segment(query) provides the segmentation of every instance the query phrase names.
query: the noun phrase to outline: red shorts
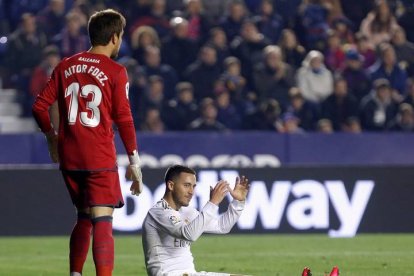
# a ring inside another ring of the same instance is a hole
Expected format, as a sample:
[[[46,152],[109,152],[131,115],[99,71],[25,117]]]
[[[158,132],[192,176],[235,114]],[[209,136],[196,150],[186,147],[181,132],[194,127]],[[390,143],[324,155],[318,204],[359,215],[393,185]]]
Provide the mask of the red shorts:
[[[123,207],[124,203],[121,191],[118,172],[116,171],[101,171],[97,172],[85,171],[62,171],[62,174],[73,203],[78,209],[84,209],[88,207],[99,206],[105,206],[117,208]]]

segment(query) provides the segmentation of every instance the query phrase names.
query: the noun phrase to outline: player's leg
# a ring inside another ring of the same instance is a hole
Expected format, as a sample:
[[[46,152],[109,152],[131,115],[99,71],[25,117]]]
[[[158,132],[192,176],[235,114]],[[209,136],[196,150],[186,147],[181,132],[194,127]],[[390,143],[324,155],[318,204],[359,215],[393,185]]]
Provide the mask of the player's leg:
[[[113,207],[108,207],[96,206],[91,208],[91,213],[93,228],[93,242],[92,247],[94,263],[95,263],[96,273],[97,276],[111,276],[113,271],[114,263],[114,241],[112,233],[112,221]]]
[[[83,266],[86,260],[89,248],[92,228],[92,224],[90,218],[90,211],[86,204],[85,187],[85,183],[87,176],[85,173],[77,172],[68,172],[63,171],[62,173],[73,203],[77,209],[77,219],[71,233],[69,246],[70,250],[69,254],[70,272],[70,276],[78,276],[82,275]]]
[[[86,260],[89,249],[90,242],[92,230],[92,224],[89,209],[84,209],[82,210],[78,210],[77,215],[77,220],[70,237],[70,253],[69,255],[71,276],[78,276],[82,275],[83,266]]]
[[[111,276],[114,265],[114,241],[112,233],[112,216],[114,208],[121,207],[123,206],[123,201],[119,181],[119,177],[117,171],[106,171],[102,172],[96,172],[92,173],[88,181],[88,194],[89,206],[91,206],[91,215],[93,227],[93,242],[92,247],[97,276]]]

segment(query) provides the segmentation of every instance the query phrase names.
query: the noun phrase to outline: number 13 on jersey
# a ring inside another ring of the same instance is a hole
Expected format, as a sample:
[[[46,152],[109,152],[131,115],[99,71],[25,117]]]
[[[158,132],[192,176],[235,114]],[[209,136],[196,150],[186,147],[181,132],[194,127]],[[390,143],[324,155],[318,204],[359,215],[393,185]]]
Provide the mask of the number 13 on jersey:
[[[65,98],[70,97],[69,109],[68,116],[68,124],[73,125],[77,122],[78,111],[81,124],[88,127],[95,127],[99,125],[100,121],[100,113],[99,106],[101,102],[102,98],[102,93],[99,87],[93,84],[89,84],[81,87],[78,82],[73,82],[66,88],[65,93]],[[86,102],[86,109],[91,112],[89,117],[87,111],[83,111],[79,112],[79,90],[80,92],[80,97],[87,99],[90,94],[92,94],[92,99]]]

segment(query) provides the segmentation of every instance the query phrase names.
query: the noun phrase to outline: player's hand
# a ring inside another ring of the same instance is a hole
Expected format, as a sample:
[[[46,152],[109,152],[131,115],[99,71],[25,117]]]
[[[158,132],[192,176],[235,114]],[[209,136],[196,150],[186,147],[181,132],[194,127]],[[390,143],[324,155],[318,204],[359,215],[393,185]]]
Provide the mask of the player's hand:
[[[49,154],[51,159],[54,163],[59,163],[58,144],[58,136],[55,132],[54,130],[51,131],[45,134],[45,136],[47,141]]]
[[[127,168],[125,176],[127,180],[130,180],[134,182],[131,185],[130,190],[132,195],[137,195],[137,196],[142,192],[143,188],[142,174],[140,166],[137,164],[130,164]]]
[[[241,176],[240,178],[238,177],[237,176],[234,189],[233,189],[230,188],[229,191],[232,197],[236,200],[241,201],[245,201],[250,187],[248,180],[245,176]]]
[[[229,189],[229,184],[227,181],[221,180],[220,180],[214,188],[210,187],[210,202],[211,202],[216,205],[219,205],[222,201],[228,192],[230,188]]]

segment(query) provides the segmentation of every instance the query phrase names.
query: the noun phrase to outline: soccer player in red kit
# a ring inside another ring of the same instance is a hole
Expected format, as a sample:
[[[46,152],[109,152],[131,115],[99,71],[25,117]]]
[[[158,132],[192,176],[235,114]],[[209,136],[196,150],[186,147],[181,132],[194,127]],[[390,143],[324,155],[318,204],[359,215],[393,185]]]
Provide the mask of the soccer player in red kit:
[[[110,9],[97,12],[90,17],[88,24],[88,31],[92,47],[87,51],[65,59],[56,67],[47,85],[38,96],[33,106],[33,114],[41,130],[45,135],[48,143],[50,155],[54,162],[59,162],[61,171],[72,200],[77,210],[78,217],[70,238],[70,276],[80,276],[87,256],[91,232],[93,236],[92,249],[97,276],[112,275],[114,260],[114,242],[112,234],[112,216],[114,208],[119,208],[124,205],[119,182],[114,141],[113,121],[117,126],[123,143],[129,156],[130,164],[127,169],[126,178],[133,181],[131,187],[132,194],[139,195],[142,190],[142,177],[134,127],[128,97],[129,86],[126,69],[111,59],[117,56],[122,42],[123,30],[125,26],[125,18],[119,13]],[[58,101],[59,113],[59,128],[57,134],[51,123],[48,111],[54,101]]]

